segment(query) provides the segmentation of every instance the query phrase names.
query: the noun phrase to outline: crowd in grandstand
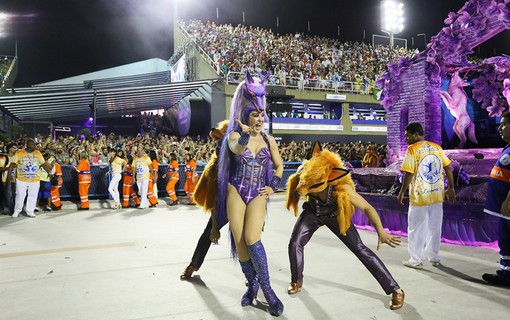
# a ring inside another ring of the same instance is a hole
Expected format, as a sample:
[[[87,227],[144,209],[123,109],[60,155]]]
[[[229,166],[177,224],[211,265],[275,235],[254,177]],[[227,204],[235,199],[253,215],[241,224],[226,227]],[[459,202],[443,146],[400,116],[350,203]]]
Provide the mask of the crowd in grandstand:
[[[243,74],[247,68],[257,72],[267,71],[271,73],[276,84],[285,85],[288,79],[301,79],[303,85],[314,83],[318,88],[330,84],[340,86],[346,82],[354,83],[358,86],[372,87],[374,82],[385,69],[388,63],[396,61],[399,57],[411,55],[415,52],[401,48],[391,48],[387,46],[378,45],[374,47],[369,44],[354,42],[341,42],[340,40],[301,34],[280,35],[262,28],[242,25],[234,26],[230,24],[218,25],[213,22],[204,23],[197,20],[193,20],[186,24],[182,23],[186,32],[200,45],[225,74],[229,72],[236,72]]]

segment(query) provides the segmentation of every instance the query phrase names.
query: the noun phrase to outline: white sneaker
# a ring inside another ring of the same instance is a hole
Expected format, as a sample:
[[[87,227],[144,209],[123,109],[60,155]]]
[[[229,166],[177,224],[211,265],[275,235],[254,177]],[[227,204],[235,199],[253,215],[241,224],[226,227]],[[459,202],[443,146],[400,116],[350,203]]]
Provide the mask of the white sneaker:
[[[15,212],[10,216],[13,218],[15,218],[19,216],[20,212]]]
[[[33,213],[30,213],[28,212],[26,213],[28,217],[34,218],[37,216]]]
[[[411,264],[408,260],[404,260],[403,262],[402,260],[402,265],[406,266],[406,267],[415,269],[420,270],[424,269],[423,268],[423,264],[422,263],[416,264]]]

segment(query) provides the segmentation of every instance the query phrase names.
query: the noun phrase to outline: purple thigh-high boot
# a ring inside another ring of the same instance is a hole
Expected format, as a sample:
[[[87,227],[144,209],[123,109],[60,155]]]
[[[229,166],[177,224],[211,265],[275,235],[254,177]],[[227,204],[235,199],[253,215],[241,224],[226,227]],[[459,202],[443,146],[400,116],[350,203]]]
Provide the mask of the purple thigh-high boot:
[[[269,309],[272,316],[280,316],[283,312],[284,307],[282,303],[278,298],[271,287],[270,282],[267,262],[267,258],[265,250],[263,245],[261,241],[258,241],[252,245],[248,245],[248,252],[251,259],[253,265],[256,271],[259,282],[265,297],[269,305]]]
[[[304,248],[311,238],[316,230],[324,224],[317,218],[315,214],[305,209],[300,215],[297,220],[294,227],[289,244],[288,249],[290,263],[291,277],[291,282],[296,283],[301,282],[303,278],[304,260]]]
[[[243,262],[240,261],[241,268],[248,282],[248,288],[241,300],[241,305],[244,306],[251,305],[253,301],[256,297],[259,289],[259,284],[257,280],[257,275],[251,260]]]

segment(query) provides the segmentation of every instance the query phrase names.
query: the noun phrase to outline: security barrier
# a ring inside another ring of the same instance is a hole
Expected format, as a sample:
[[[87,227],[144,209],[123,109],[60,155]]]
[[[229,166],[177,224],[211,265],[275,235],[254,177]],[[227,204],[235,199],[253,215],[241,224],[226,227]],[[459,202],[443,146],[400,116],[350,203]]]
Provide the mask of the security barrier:
[[[110,168],[108,165],[91,165],[91,174],[92,180],[89,192],[89,197],[94,198],[109,198],[108,186],[111,179]],[[78,182],[77,173],[73,166],[69,165],[61,165],[62,171],[63,185],[60,191],[62,199],[79,199],[78,188]],[[168,182],[168,177],[162,178],[163,175],[167,173],[168,164],[160,164],[158,171],[158,183],[157,181],[158,196],[168,196],[166,190],[166,186]],[[290,175],[296,172],[297,168],[302,162],[285,162],[283,175],[280,183],[277,189],[285,189],[287,180]],[[180,194],[184,194],[185,174],[185,165],[179,165],[179,171],[180,177],[179,181],[176,185],[176,191]],[[197,172],[199,176],[202,174],[205,165],[197,165]],[[120,192],[122,192],[122,181],[119,187]]]

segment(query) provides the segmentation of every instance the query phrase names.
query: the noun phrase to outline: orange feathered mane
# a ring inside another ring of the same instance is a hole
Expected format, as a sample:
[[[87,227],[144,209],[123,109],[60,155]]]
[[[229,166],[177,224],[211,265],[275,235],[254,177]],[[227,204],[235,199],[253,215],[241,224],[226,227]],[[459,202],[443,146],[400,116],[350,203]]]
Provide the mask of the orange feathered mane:
[[[224,138],[229,122],[229,120],[225,120],[218,123],[216,128],[212,128],[209,134],[212,140],[216,141],[220,141]]]
[[[216,204],[217,192],[216,194],[217,186],[217,155],[213,154],[200,177],[194,192],[194,201],[207,212],[208,212],[215,208]],[[225,120],[220,122],[219,122],[216,128],[212,128],[209,134],[210,138],[219,143],[223,140],[230,120]]]
[[[287,193],[286,206],[287,210],[293,209],[295,215],[298,216],[298,203],[301,196],[306,196],[311,193],[317,193],[322,191],[331,185],[334,188],[333,195],[336,199],[338,211],[337,219],[339,224],[341,234],[345,235],[347,230],[350,226],[352,217],[354,213],[354,207],[346,190],[346,186],[355,187],[348,169],[347,171],[339,155],[328,150],[323,150],[317,141],[314,145],[312,155],[309,160],[305,160],[296,173],[290,176],[287,182]]]

